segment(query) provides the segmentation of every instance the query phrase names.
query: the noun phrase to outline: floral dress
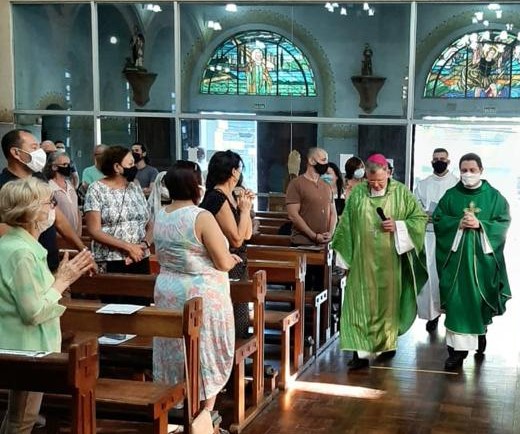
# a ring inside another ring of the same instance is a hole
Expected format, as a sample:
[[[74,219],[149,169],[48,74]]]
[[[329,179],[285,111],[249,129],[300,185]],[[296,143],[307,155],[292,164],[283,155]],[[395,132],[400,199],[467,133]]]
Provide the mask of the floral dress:
[[[224,387],[231,373],[235,345],[233,312],[228,274],[216,269],[205,247],[196,237],[195,226],[197,215],[204,210],[194,206],[188,206],[171,212],[161,209],[156,216],[154,231],[154,239],[158,261],[160,265],[160,273],[156,280],[154,297],[156,306],[162,308],[172,308],[181,310],[188,299],[199,296],[203,298],[203,317],[200,340],[200,352],[202,380],[200,400],[208,399],[214,396]],[[154,381],[173,384],[182,381],[184,377],[184,352],[182,339],[154,338],[153,351]]]

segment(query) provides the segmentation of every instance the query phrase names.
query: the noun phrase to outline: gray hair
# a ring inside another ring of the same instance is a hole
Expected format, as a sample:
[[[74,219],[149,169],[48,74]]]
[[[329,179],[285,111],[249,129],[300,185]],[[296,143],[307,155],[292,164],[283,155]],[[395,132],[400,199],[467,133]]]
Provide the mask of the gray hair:
[[[14,227],[26,227],[37,221],[39,212],[42,211],[42,201],[51,196],[52,191],[49,185],[39,179],[32,177],[28,177],[23,179],[7,182],[0,191],[0,221]]]
[[[42,171],[46,179],[52,179],[56,176],[56,172],[52,170],[52,165],[55,165],[58,158],[64,156],[69,158],[70,160],[70,157],[66,152],[62,150],[58,150],[49,154],[47,157],[46,164],[43,170]]]

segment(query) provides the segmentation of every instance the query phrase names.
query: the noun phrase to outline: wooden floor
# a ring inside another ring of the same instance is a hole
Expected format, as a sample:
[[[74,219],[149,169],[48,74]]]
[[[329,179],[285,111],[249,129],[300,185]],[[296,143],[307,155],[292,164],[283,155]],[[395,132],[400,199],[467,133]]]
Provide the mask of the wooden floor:
[[[297,380],[290,391],[281,394],[242,434],[248,434],[341,433],[414,434],[469,433],[473,434],[496,433],[520,433],[520,383],[517,376],[519,356],[518,333],[510,329],[518,326],[518,310],[510,306],[504,321],[497,321],[490,329],[485,361],[478,364],[470,353],[461,373],[451,374],[443,371],[444,360],[447,356],[444,340],[444,327],[439,327],[438,333],[429,337],[424,328],[425,321],[417,321],[412,330],[400,339],[397,355],[391,362],[375,362],[368,370],[348,372],[347,365],[351,353],[339,351],[337,343],[321,357],[318,363]]]
[[[480,434],[509,434],[520,433],[520,380],[518,376],[520,341],[519,336],[520,300],[515,298],[515,272],[511,270],[513,298],[508,304],[506,315],[495,320],[488,333],[488,347],[484,361],[477,363],[471,352],[466,360],[462,371],[454,374],[444,372],[443,367],[447,354],[445,344],[445,331],[441,321],[437,333],[430,335],[424,330],[425,321],[417,320],[412,329],[400,338],[396,357],[388,362],[374,362],[370,369],[349,372],[347,365],[352,353],[340,351],[337,342],[321,356],[317,363],[303,374],[288,392],[280,394],[268,408],[245,430],[242,434],[333,434],[337,433],[390,434],[453,434],[457,433]]]

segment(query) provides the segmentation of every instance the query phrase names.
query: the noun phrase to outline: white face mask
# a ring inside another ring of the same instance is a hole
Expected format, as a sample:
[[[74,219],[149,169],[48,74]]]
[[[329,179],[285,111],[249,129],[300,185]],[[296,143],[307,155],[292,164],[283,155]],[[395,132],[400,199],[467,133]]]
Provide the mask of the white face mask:
[[[34,172],[41,172],[45,166],[47,157],[45,151],[41,148],[31,152],[28,152],[18,148],[21,151],[31,156],[31,160],[27,163],[23,163],[28,167]]]
[[[461,181],[465,187],[472,187],[477,186],[480,182],[481,174],[479,173],[471,173],[468,172],[461,174]]]
[[[54,224],[55,220],[55,209],[50,209],[47,216],[47,219],[43,221],[38,221],[37,224],[37,228],[40,233],[42,233],[48,229]]]
[[[160,189],[161,200],[164,201],[169,201],[170,199],[169,193],[168,189],[164,186],[161,186]]]
[[[374,189],[371,189],[371,197],[380,197],[385,195],[386,189],[386,188],[378,191]]]
[[[360,179],[364,177],[365,173],[365,169],[363,168],[359,168],[354,171],[353,176],[356,179]]]
[[[205,195],[206,190],[205,186],[201,185],[199,185],[200,195],[199,205],[201,203]]]

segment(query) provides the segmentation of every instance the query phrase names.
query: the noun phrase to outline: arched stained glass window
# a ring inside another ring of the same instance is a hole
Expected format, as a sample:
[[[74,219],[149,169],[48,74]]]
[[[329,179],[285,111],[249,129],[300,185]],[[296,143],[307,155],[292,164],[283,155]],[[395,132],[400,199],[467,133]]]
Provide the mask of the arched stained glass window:
[[[256,30],[238,33],[227,40],[216,49],[206,65],[200,87],[200,93],[205,94],[230,95],[262,95],[285,96],[316,96],[316,86],[311,65],[300,49],[281,35],[267,31]]]
[[[505,31],[495,30],[487,30],[465,35],[448,46],[435,61],[427,78],[424,91],[424,97],[445,98],[520,98],[520,43],[516,36]]]

